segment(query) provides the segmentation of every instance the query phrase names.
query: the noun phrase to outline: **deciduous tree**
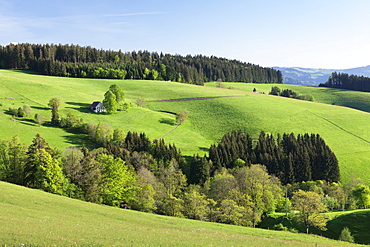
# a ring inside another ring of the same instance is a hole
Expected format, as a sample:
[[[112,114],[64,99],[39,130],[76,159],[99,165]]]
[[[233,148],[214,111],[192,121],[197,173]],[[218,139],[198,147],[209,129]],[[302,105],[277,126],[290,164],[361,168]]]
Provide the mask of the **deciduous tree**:
[[[59,124],[59,115],[58,110],[60,106],[61,102],[59,98],[53,97],[55,98],[50,99],[48,106],[51,107],[52,111],[51,123],[56,126],[60,125]]]
[[[304,225],[306,229],[307,235],[309,232],[309,226],[315,226],[321,229],[325,230],[327,221],[329,220],[327,216],[319,213],[327,211],[326,206],[322,203],[319,195],[316,192],[299,190],[294,193],[292,199],[293,207],[299,211],[299,218]]]

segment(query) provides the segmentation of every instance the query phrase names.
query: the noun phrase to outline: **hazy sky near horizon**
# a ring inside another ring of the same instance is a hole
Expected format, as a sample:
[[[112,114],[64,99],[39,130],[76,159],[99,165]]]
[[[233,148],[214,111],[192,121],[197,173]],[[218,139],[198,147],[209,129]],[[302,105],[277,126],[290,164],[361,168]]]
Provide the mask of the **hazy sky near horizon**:
[[[123,51],[144,50],[184,55],[195,54],[211,55],[244,61],[267,67],[273,66],[342,69],[370,65],[370,1],[366,0],[232,0],[225,1],[215,0],[189,0],[185,1],[153,0],[118,1],[74,0],[55,1],[47,0],[0,0],[0,44],[5,45],[11,42],[30,43],[78,44],[84,46]]]

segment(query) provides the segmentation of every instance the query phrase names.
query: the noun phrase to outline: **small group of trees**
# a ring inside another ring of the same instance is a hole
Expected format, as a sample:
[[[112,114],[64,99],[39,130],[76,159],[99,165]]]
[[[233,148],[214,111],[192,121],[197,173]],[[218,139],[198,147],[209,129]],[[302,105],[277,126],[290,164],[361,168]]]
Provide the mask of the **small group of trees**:
[[[124,97],[125,95],[123,89],[116,84],[114,84],[110,86],[108,91],[104,94],[104,97],[103,104],[108,114],[113,114],[117,112],[120,109],[119,106],[122,102],[124,102]],[[128,103],[124,103],[124,107],[126,109],[121,108],[121,110],[125,110],[127,109],[129,105]]]
[[[247,133],[240,131],[234,131],[225,134],[219,144],[210,146],[209,157],[213,164],[208,168],[211,174],[222,167],[233,168],[253,164],[260,164],[265,165],[269,173],[275,175],[281,180],[283,184],[291,184],[296,182],[316,180],[323,180],[337,183],[340,179],[339,165],[335,155],[318,134],[306,134],[295,137],[294,133],[288,134],[278,135],[276,140],[271,134],[267,134],[262,131],[254,146],[252,137]],[[199,178],[205,175],[199,174]],[[206,170],[199,168],[196,170]],[[206,163],[201,165],[207,165]]]
[[[31,107],[28,105],[23,105],[23,107],[15,108],[8,107],[10,108],[5,112],[8,114],[15,117],[21,117],[19,118],[27,117],[31,115],[32,111]]]
[[[284,97],[297,99],[309,101],[314,101],[313,95],[307,94],[300,95],[294,91],[290,89],[285,89],[281,90],[279,87],[275,86],[274,85],[269,93],[271,95],[281,96]]]

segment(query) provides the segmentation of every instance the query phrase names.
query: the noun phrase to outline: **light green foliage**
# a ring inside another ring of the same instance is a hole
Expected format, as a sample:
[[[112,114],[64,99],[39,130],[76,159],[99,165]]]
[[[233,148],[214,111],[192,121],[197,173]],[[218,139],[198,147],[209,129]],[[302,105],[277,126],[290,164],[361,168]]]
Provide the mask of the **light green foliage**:
[[[344,227],[340,234],[339,239],[340,241],[344,241],[352,243],[356,242],[354,240],[354,237],[352,236],[350,231],[348,227]]]
[[[260,165],[252,165],[249,167],[244,167],[238,170],[236,175],[235,175],[242,192],[246,194],[250,198],[250,202],[249,206],[253,209],[253,216],[251,220],[253,222],[253,226],[256,226],[259,222],[263,213],[271,212],[275,210],[277,202],[282,196],[282,190],[278,181],[273,181],[270,176],[267,172],[265,167]]]
[[[116,128],[118,129],[114,129],[113,134],[113,139],[111,139],[115,142],[120,142],[124,141],[125,137],[124,130],[121,128]]]
[[[164,201],[164,208],[166,215],[178,217],[183,217],[182,210],[183,212],[184,205],[183,207],[184,201],[180,198],[178,198],[174,196],[171,194],[169,194]]]
[[[34,117],[35,122],[37,123],[39,127],[43,124],[45,120],[44,121],[44,117],[40,114],[36,113]]]
[[[176,122],[179,124],[180,124],[184,123],[187,119],[189,115],[189,112],[186,110],[185,109],[181,110],[178,114],[177,112],[176,118]]]
[[[37,169],[35,176],[36,180],[36,188],[42,189],[48,192],[58,194],[62,194],[62,187],[64,179],[63,173],[58,161],[51,156],[45,149],[37,149],[34,156],[33,162]]]
[[[200,191],[200,186],[190,185],[187,190],[184,194],[183,196],[184,204],[184,214],[187,218],[201,220],[205,220],[207,219],[207,215],[208,203],[206,196],[202,193]]]
[[[307,234],[308,234],[310,226],[315,226],[321,229],[326,230],[326,224],[329,219],[324,215],[319,213],[327,211],[326,206],[321,202],[320,197],[317,193],[310,191],[305,191],[299,190],[294,193],[292,198],[293,206],[295,209],[299,210],[299,215],[298,213],[299,219],[305,224]]]
[[[352,194],[355,199],[357,202],[358,207],[364,208],[366,209],[370,204],[370,189],[368,185],[363,184],[359,184],[352,190]]]
[[[102,199],[102,203],[109,205],[116,206],[123,202],[126,203],[131,201],[135,199],[136,188],[135,183],[136,179],[134,174],[126,168],[125,162],[118,158],[104,154],[102,154],[97,157],[97,161],[102,164],[102,178],[100,186],[100,192]]]
[[[21,143],[17,135],[9,140],[0,140],[0,180],[1,180],[17,184],[23,184],[24,169],[24,165],[26,157],[26,152],[27,148],[26,145]]]
[[[116,101],[118,104],[121,103],[124,99],[125,94],[122,88],[117,85],[118,84],[114,84],[110,86],[109,89],[115,96]]]
[[[230,198],[230,194],[232,190],[232,189],[237,187],[237,182],[234,177],[234,176],[228,173],[227,170],[224,170],[209,179],[211,180],[207,182],[206,187],[209,187],[208,196],[210,198],[218,202],[220,202],[223,200]]]
[[[150,183],[146,183],[142,181],[139,178],[137,185],[136,197],[134,201],[131,202],[131,208],[137,210],[144,212],[153,212],[157,207],[156,208],[155,196],[156,192],[153,187]]]
[[[109,114],[113,114],[117,112],[118,106],[118,105],[115,94],[110,90],[109,90],[105,93],[104,97],[103,104],[105,108],[107,113]]]

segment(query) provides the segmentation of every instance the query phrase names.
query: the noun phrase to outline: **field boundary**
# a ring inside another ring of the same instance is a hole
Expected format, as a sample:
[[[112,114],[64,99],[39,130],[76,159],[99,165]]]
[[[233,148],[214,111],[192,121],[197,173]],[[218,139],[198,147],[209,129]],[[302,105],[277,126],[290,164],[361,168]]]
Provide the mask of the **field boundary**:
[[[188,101],[202,100],[215,99],[220,98],[237,97],[245,97],[245,95],[236,95],[232,96],[223,96],[207,97],[203,97],[185,98],[174,99],[162,100],[144,101],[143,103],[160,102],[171,102]]]
[[[369,144],[370,144],[370,141],[367,140],[347,130],[337,124],[333,122],[328,119],[317,114],[309,111],[312,114],[328,122],[339,129],[359,139]]]

